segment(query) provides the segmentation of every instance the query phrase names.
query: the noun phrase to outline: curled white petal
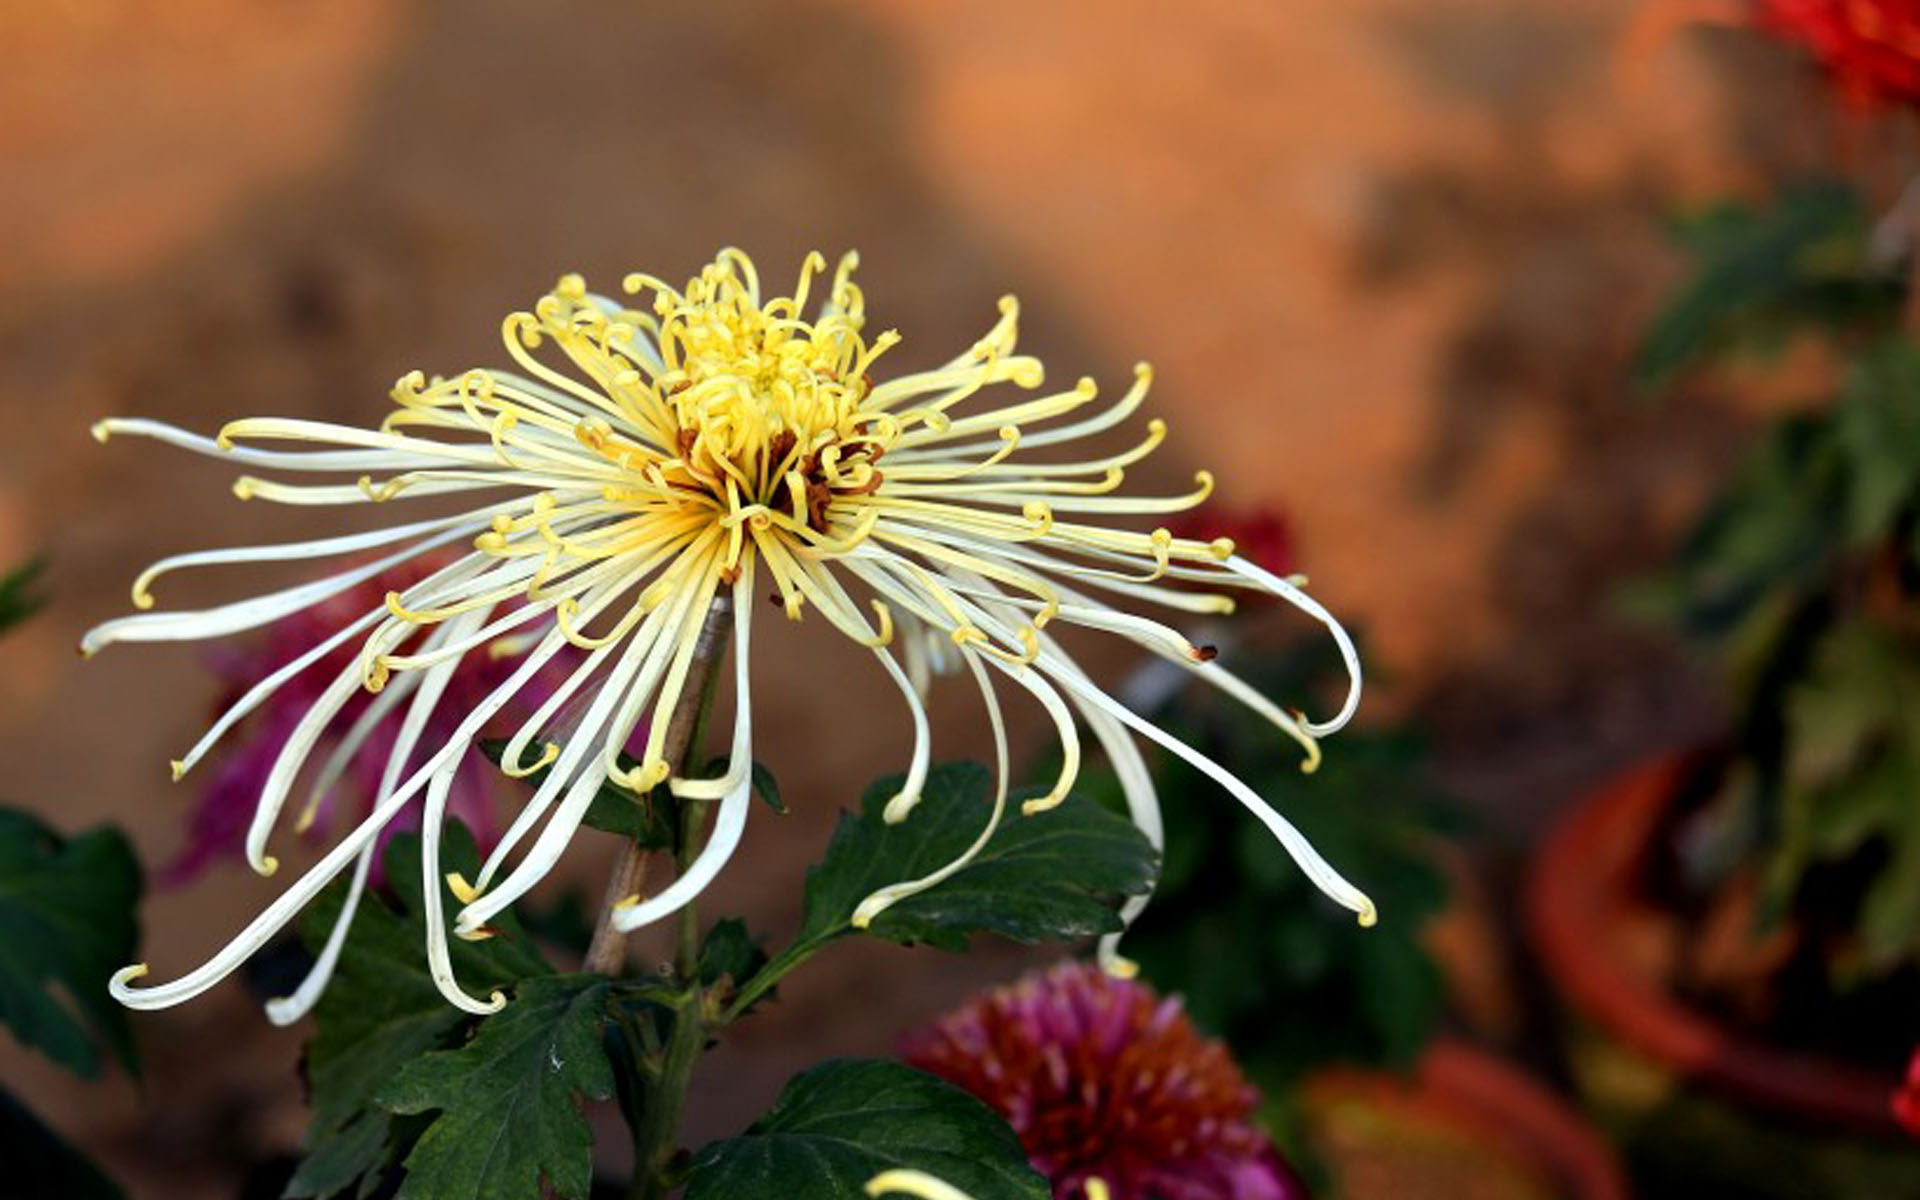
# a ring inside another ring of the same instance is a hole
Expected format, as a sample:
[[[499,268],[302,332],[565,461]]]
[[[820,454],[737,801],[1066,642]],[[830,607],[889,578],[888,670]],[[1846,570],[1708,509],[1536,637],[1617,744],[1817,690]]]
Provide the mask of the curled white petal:
[[[1348,673],[1349,687],[1343,704],[1334,717],[1324,722],[1306,722],[1305,731],[1315,737],[1322,737],[1342,729],[1351,719],[1360,704],[1363,683],[1361,666],[1356,648],[1346,631],[1331,613],[1297,586],[1243,558],[1234,555],[1224,564],[1227,569],[1262,586],[1320,622],[1331,634]]]
[[[1009,767],[1006,730],[997,698],[976,653],[963,652],[962,657],[974,676],[990,719],[996,752],[995,794],[989,816],[981,832],[959,855],[938,869],[918,878],[881,887],[861,900],[850,918],[855,929],[865,928],[883,911],[901,900],[935,887],[969,865],[986,846],[1000,825],[1006,805]]]

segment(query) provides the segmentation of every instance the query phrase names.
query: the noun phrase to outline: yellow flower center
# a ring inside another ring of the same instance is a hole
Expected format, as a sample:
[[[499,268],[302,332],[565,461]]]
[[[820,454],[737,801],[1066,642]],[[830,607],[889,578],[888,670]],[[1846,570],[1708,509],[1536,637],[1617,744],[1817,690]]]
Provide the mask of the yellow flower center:
[[[824,507],[840,492],[870,493],[881,481],[876,464],[896,435],[899,422],[861,407],[872,386],[867,370],[895,338],[886,333],[869,347],[860,334],[864,319],[859,293],[842,277],[827,313],[811,323],[801,316],[812,275],[823,261],[809,257],[794,295],[759,303],[750,264],[743,258],[727,258],[703,270],[682,295],[653,283],[662,371],[652,387],[672,416],[671,449],[677,452],[677,468],[716,496],[791,508],[796,518],[819,532],[825,529]],[[629,291],[649,287],[650,280],[629,276]]]
[[[756,534],[783,528],[790,537],[833,533],[828,511],[836,502],[872,494],[884,479],[878,464],[906,423],[929,419],[925,415],[902,418],[865,404],[872,390],[869,369],[898,336],[889,331],[869,342],[863,337],[864,301],[851,281],[852,257],[836,272],[820,315],[806,319],[807,297],[826,261],[809,254],[792,294],[762,301],[757,274],[746,256],[732,251],[708,266],[681,291],[649,275],[629,274],[623,285],[628,295],[652,295],[649,313],[590,296],[581,277],[569,275],[529,313],[509,317],[504,329],[509,350],[530,376],[589,401],[608,416],[575,420],[570,432],[576,441],[620,469],[633,486],[606,489],[605,498],[657,518],[671,513],[729,531],[723,570],[731,575],[744,548],[743,522]],[[489,374],[468,383],[488,410],[502,453],[511,453],[512,429],[528,416],[528,398]],[[583,387],[544,366],[530,353],[551,337],[598,388]]]

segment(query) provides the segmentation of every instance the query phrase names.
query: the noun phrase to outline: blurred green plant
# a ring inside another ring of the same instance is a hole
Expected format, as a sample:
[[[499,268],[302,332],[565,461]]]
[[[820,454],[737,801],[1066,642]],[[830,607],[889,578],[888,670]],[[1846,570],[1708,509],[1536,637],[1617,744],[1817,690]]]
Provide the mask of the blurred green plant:
[[[1422,928],[1448,902],[1448,884],[1435,856],[1438,841],[1465,828],[1460,811],[1424,776],[1425,747],[1412,729],[1348,729],[1310,777],[1268,724],[1239,706],[1221,703],[1210,689],[1188,687],[1175,695],[1152,719],[1221,762],[1265,797],[1285,798],[1286,816],[1327,856],[1373,895],[1383,916],[1377,926],[1356,937],[1350,915],[1325,900],[1291,863],[1274,855],[1248,815],[1231,806],[1187,801],[1213,792],[1215,784],[1172,754],[1153,759],[1156,784],[1179,818],[1169,820],[1159,887],[1124,945],[1148,978],[1167,991],[1180,993],[1196,1022],[1230,1041],[1250,1073],[1274,1091],[1316,1066],[1334,1062],[1403,1067],[1419,1055],[1444,1011],[1441,972],[1420,940]],[[1340,674],[1338,659],[1316,640],[1278,652],[1234,654],[1232,668],[1265,695],[1309,695]],[[1118,782],[1105,776],[1081,786],[1119,804]]]
[[[1806,333],[1822,333],[1851,341],[1888,332],[1899,318],[1906,282],[1897,265],[1873,261],[1874,221],[1856,190],[1838,181],[1811,181],[1785,191],[1771,207],[1759,208],[1728,202],[1675,220],[1672,237],[1693,260],[1693,272],[1658,313],[1642,341],[1633,367],[1636,380],[1644,387],[1663,387],[1688,368],[1714,356],[1776,352]]]
[[[1920,346],[1897,328],[1907,294],[1905,266],[1875,247],[1865,207],[1852,190],[1829,183],[1791,191],[1769,212],[1718,215],[1699,226],[1718,231],[1685,239],[1698,258],[1693,278],[1655,320],[1641,355],[1642,378],[1657,381],[1724,363],[1728,355],[1801,337],[1825,338],[1844,367],[1838,391],[1824,407],[1775,419],[1692,529],[1668,571],[1631,589],[1628,604],[1642,614],[1663,618],[1720,655],[1734,705],[1731,762],[1684,863],[1695,885],[1711,888],[1756,870],[1765,881],[1760,912],[1768,927],[1791,924],[1824,960],[1829,982],[1842,988],[1920,965],[1920,558]]]
[[[27,619],[45,603],[45,597],[34,590],[46,568],[46,560],[36,557],[12,569],[0,577],[0,632],[4,632]]]

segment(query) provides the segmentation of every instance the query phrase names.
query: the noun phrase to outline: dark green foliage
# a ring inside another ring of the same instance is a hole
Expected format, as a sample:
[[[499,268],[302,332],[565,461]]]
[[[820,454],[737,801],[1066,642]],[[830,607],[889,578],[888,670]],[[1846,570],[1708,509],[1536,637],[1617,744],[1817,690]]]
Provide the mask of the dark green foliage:
[[[598,974],[534,978],[519,985],[511,1005],[481,1022],[478,1033],[467,1045],[411,1059],[378,1091],[377,1104],[400,1114],[438,1113],[407,1156],[399,1200],[527,1200],[538,1195],[543,1179],[560,1200],[584,1200],[591,1182],[592,1133],[577,1107],[578,1098],[605,1099],[614,1094],[614,1076],[602,1040],[612,982]]]
[[[969,934],[990,931],[1019,941],[1066,940],[1118,930],[1117,908],[1126,896],[1151,888],[1156,864],[1152,849],[1130,823],[1077,795],[1050,811],[1022,817],[1016,795],[994,837],[968,866],[936,887],[901,901],[882,912],[865,932],[905,944],[922,942],[952,950],[964,949]],[[958,856],[977,836],[991,812],[991,776],[973,763],[937,764],[929,773],[920,806],[901,824],[886,825],[881,812],[902,783],[898,777],[879,781],[864,794],[861,813],[842,817],[823,861],[808,872],[801,942],[822,941],[845,932],[857,904],[878,888],[931,873]]]
[[[921,1072],[889,1061],[836,1060],[808,1070],[791,1080],[770,1112],[740,1136],[709,1144],[693,1159],[685,1200],[865,1200],[864,1184],[881,1171],[907,1167],[932,1173],[977,1200],[1047,1200],[1048,1183],[1029,1168],[1018,1138],[998,1115],[967,1092]]]
[[[372,1190],[406,1144],[401,1122],[372,1103],[375,1094],[401,1066],[420,1055],[456,1043],[473,1021],[447,1003],[431,979],[425,954],[426,929],[420,909],[421,867],[418,835],[395,836],[384,857],[390,899],[370,894],[363,899],[331,984],[315,1010],[315,1032],[306,1049],[306,1071],[314,1117],[306,1138],[306,1154],[287,1190],[292,1197],[328,1196],[357,1187],[362,1195]],[[480,941],[453,940],[451,951],[456,977],[479,996],[551,970],[508,912],[493,920],[496,936]],[[322,893],[303,924],[303,937],[315,950],[325,941],[344,900],[345,881]],[[471,836],[458,822],[449,822],[443,841],[443,865],[472,878],[480,859]],[[450,913],[459,904],[443,890]]]
[[[44,597],[36,593],[35,586],[44,572],[46,565],[45,559],[35,558],[0,576],[0,633],[20,623],[35,613],[45,602]]]
[[[1920,349],[1908,342],[1893,342],[1874,348],[1855,363],[1833,416],[1834,434],[1846,470],[1846,536],[1851,546],[1868,549],[1886,543],[1894,554],[1904,552],[1910,564],[1920,560],[1911,537],[1920,511]]]
[[[1854,926],[1857,939],[1833,963],[1844,976],[1881,975],[1920,959],[1920,653],[1889,631],[1866,622],[1854,622],[1828,630],[1815,650],[1808,670],[1785,691],[1788,736],[1777,782],[1782,818],[1769,863],[1770,889],[1776,910],[1789,905],[1811,866],[1822,863],[1847,863],[1870,853],[1876,869],[1860,884]]]
[[[1777,421],[1694,528],[1669,574],[1641,586],[1635,598],[1643,611],[1671,617],[1686,632],[1720,648],[1737,698],[1733,759],[1709,844],[1693,856],[1693,873],[1709,885],[1753,862],[1763,863],[1768,884],[1765,913],[1773,921],[1795,911],[1813,868],[1853,863],[1851,897],[1827,892],[1819,922],[1852,930],[1828,955],[1836,981],[1883,975],[1920,961],[1920,717],[1920,435],[1920,347],[1894,340],[1861,353],[1831,410]]]
[[[727,918],[716,922],[708,932],[701,946],[699,956],[699,977],[701,983],[711,986],[726,978],[737,984],[750,979],[767,961],[767,956],[760,944],[749,932],[744,922],[737,918]]]
[[[1735,639],[1735,647],[1764,662],[1775,655],[1764,629],[1795,604],[1822,587],[1844,545],[1844,517],[1848,504],[1844,465],[1831,420],[1803,415],[1780,421],[1756,446],[1683,542],[1675,568],[1667,575],[1638,585],[1626,596],[1630,607],[1644,614],[1670,617],[1692,636]]]
[[[1123,946],[1157,987],[1183,994],[1189,1011],[1203,1027],[1227,1037],[1250,1070],[1275,1083],[1330,1060],[1404,1065],[1425,1045],[1444,1007],[1442,978],[1418,940],[1423,925],[1446,901],[1445,879],[1433,861],[1434,839],[1459,825],[1453,810],[1423,777],[1423,748],[1410,734],[1351,729],[1330,740],[1317,773],[1304,775],[1290,745],[1260,718],[1204,689],[1191,688],[1157,720],[1228,767],[1286,815],[1327,859],[1372,896],[1381,911],[1378,926],[1359,930],[1348,912],[1326,900],[1263,829],[1212,781],[1170,754],[1155,761],[1156,782],[1170,811],[1161,886]],[[1268,696],[1305,696],[1336,661],[1316,642],[1309,650],[1232,662],[1233,669]],[[1105,778],[1111,804],[1120,805],[1117,781]]]
[[[1907,295],[1906,262],[1869,251],[1870,215],[1859,197],[1842,185],[1812,185],[1790,192],[1766,213],[1725,212],[1694,227],[1697,275],[1656,322],[1643,357],[1643,375],[1651,380],[1733,350],[1803,335],[1823,336],[1847,364],[1843,385],[1830,407],[1777,420],[1693,529],[1671,571],[1636,592],[1641,611],[1668,617],[1722,654],[1735,700],[1732,754],[1723,786],[1680,864],[1682,879],[1709,887],[1756,868],[1765,872],[1764,918],[1790,921],[1804,936],[1800,952],[1822,955],[1830,980],[1843,984],[1920,965],[1920,700],[1920,349],[1894,329]]]
[[[1705,358],[1732,351],[1765,351],[1781,347],[1794,335],[1813,330],[1835,333],[1873,332],[1889,327],[1904,296],[1904,278],[1896,265],[1875,266],[1867,259],[1871,220],[1860,196],[1846,184],[1817,181],[1786,192],[1771,208],[1759,211],[1734,205],[1721,206],[1681,224],[1675,232],[1696,263],[1692,276],[1657,315],[1640,348],[1634,371],[1642,385],[1658,385]]]
[[[11,1094],[0,1087],[0,1161],[6,1173],[5,1194],[10,1200],[122,1200],[123,1192],[90,1161],[43,1124]]]
[[[25,811],[0,810],[0,1019],[21,1041],[90,1079],[100,1074],[102,1048],[130,1072],[135,1071],[134,1048],[125,1010],[108,996],[109,976],[133,960],[138,936],[135,914],[141,893],[141,873],[127,840],[117,829],[103,827],[66,839]]]
[[[125,836],[106,826],[66,839],[28,813],[0,808],[0,1019],[20,1041],[87,1079],[98,1077],[108,1055],[130,1073],[136,1072],[135,1050],[126,1011],[107,993],[110,975],[134,959],[138,935],[135,913],[141,894],[141,873]],[[0,1171],[4,1171],[4,1195],[21,1200],[121,1200],[121,1189],[6,1090],[0,1087]],[[0,583],[0,627],[16,613],[14,586],[24,571]]]

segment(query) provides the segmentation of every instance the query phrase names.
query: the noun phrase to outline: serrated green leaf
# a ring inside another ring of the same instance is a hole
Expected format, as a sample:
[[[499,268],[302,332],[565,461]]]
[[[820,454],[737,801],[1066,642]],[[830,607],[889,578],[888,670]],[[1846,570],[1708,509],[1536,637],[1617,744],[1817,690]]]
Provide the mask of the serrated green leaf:
[[[969,933],[992,932],[1023,942],[1071,939],[1119,930],[1118,907],[1125,897],[1152,888],[1157,855],[1130,822],[1083,798],[1072,796],[1053,810],[1022,817],[1015,797],[993,838],[969,865],[933,888],[903,900],[883,911],[864,932],[905,944],[922,942],[952,950],[964,949]],[[882,780],[867,790],[859,815],[843,814],[823,861],[808,871],[801,941],[822,940],[846,932],[858,902],[881,887],[926,875],[954,860],[978,835],[991,811],[991,776],[975,763],[938,764],[929,772],[920,806],[900,825],[885,824],[881,813],[902,780]]]
[[[864,1183],[884,1170],[907,1168],[929,1172],[977,1200],[1048,1200],[1048,1183],[1030,1168],[1016,1135],[996,1113],[963,1090],[895,1062],[839,1059],[814,1068],[791,1080],[770,1112],[740,1136],[712,1143],[698,1152],[691,1166],[684,1200],[865,1200]]]
[[[602,1041],[613,983],[599,975],[548,976],[523,982],[509,1006],[482,1021],[475,1039],[459,1049],[435,1052],[405,1064],[377,1096],[378,1103],[397,1114],[439,1113],[405,1158],[406,1175],[398,1200],[528,1200],[539,1195],[543,1180],[560,1200],[584,1200],[591,1183],[592,1133],[577,1106],[579,1098],[606,1099],[614,1093],[614,1074]]]
[[[136,914],[141,890],[140,868],[124,835],[107,826],[66,839],[27,812],[0,809],[0,1020],[23,1042],[86,1078],[100,1074],[102,1046],[131,1073],[136,1069],[134,1046],[125,1010],[109,997],[107,985],[111,974],[133,960],[138,936]]]
[[[426,929],[420,910],[421,866],[418,835],[402,834],[390,842],[384,860],[391,900],[369,895],[363,900],[332,980],[315,1011],[315,1032],[306,1049],[305,1068],[314,1116],[305,1141],[305,1155],[285,1193],[291,1197],[328,1196],[375,1181],[399,1151],[392,1115],[372,1105],[373,1095],[403,1063],[450,1043],[471,1021],[448,1003],[432,980],[425,955]],[[551,970],[508,911],[493,920],[496,936],[480,941],[453,940],[450,949],[456,977],[481,994]],[[473,877],[481,861],[471,835],[459,822],[449,822],[442,840],[443,867]],[[303,922],[302,937],[317,950],[331,930],[344,898],[344,881],[321,895]],[[459,902],[443,890],[449,910]]]
[[[87,1158],[48,1127],[8,1091],[0,1087],[0,1163],[5,1173],[5,1195],[11,1200],[124,1200],[122,1190]]]
[[[648,797],[616,783],[611,778],[603,780],[581,821],[590,827],[630,839],[649,849],[672,850],[676,844],[676,835],[667,806],[655,803]],[[498,766],[506,745],[505,740],[489,739],[479,743],[483,754]],[[549,769],[544,767],[519,780],[529,788],[538,788],[547,777]],[[617,757],[621,770],[632,770],[640,764],[624,753]]]

